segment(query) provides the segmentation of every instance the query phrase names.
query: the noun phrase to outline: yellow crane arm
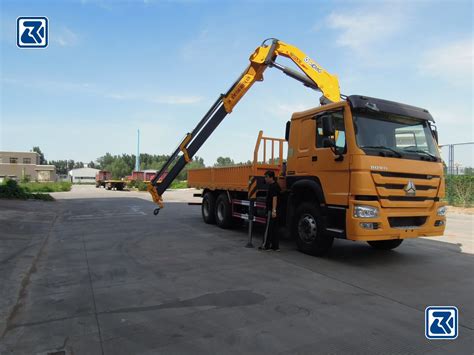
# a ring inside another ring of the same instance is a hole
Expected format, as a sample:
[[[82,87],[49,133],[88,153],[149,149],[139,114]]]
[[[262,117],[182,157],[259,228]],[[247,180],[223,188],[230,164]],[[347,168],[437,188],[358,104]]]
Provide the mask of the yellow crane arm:
[[[303,83],[304,85],[323,93],[322,103],[335,102],[341,100],[337,76],[330,74],[296,47],[274,39],[270,39],[263,42],[250,57],[250,64],[244,72],[225,94],[220,96],[192,131],[186,135],[184,139],[151,181],[147,188],[152,196],[153,200],[160,207],[154,210],[155,216],[163,206],[162,195],[186,164],[190,162],[197,151],[227,115],[232,112],[234,107],[256,81],[263,81],[263,73],[267,67],[274,67],[282,71],[287,75]],[[275,62],[275,60],[279,55],[289,58],[302,70],[303,74]]]
[[[340,100],[340,92],[338,78],[325,70],[297,47],[291,45],[275,39],[270,39],[271,44],[267,44],[268,40],[264,41],[249,58],[250,64],[246,70],[225,96],[223,100],[226,111],[230,113],[234,107],[256,81],[263,81],[263,73],[267,67],[274,67],[282,71],[286,74],[302,82],[306,85],[323,93],[324,98],[331,102],[336,102]],[[279,55],[290,59],[302,70],[305,75],[283,66],[274,61]]]

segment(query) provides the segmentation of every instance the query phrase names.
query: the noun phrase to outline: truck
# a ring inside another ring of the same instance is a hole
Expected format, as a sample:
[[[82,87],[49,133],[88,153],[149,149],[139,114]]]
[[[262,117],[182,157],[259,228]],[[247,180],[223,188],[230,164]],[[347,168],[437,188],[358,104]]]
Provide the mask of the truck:
[[[107,190],[111,190],[114,189],[119,190],[123,190],[126,184],[125,181],[116,179],[112,179],[112,173],[108,171],[102,170],[101,170],[96,173],[95,182],[96,180],[96,188],[103,187]]]
[[[266,170],[275,171],[282,189],[282,210],[280,214],[281,223],[289,232],[302,252],[318,256],[323,255],[331,248],[334,238],[368,242],[375,249],[395,249],[407,238],[439,236],[444,234],[447,207],[443,201],[445,191],[443,165],[437,144],[438,136],[434,120],[428,110],[410,105],[362,95],[341,96],[337,77],[329,73],[297,48],[276,39],[268,39],[250,56],[250,65],[227,93],[219,98],[191,133],[187,134],[169,160],[147,187],[157,205],[156,215],[163,206],[162,194],[185,165],[248,90],[254,82],[263,80],[263,71],[269,67],[276,68],[310,88],[321,91],[320,106],[292,114],[284,129],[284,138],[263,137],[263,133],[259,134],[252,164],[230,167],[189,170],[188,186],[202,189],[202,216],[205,223],[215,223],[222,228],[230,228],[238,218],[265,223],[261,215],[266,189],[263,176]],[[305,76],[274,61],[280,55],[289,58],[303,71]],[[257,156],[261,141],[271,142],[272,152],[268,160],[264,151],[262,161]],[[174,163],[165,178],[158,182],[162,172]],[[282,156],[282,144],[287,144],[287,157]],[[274,147],[278,145],[278,158],[274,153]]]

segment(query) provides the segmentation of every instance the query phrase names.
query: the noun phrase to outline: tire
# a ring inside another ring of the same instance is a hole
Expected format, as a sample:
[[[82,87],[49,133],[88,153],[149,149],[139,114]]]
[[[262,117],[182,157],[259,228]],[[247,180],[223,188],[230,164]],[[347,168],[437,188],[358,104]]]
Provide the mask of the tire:
[[[202,216],[203,219],[206,224],[216,224],[215,215],[216,199],[214,194],[211,192],[206,192],[203,197],[201,208]]]
[[[312,203],[304,202],[296,210],[294,217],[292,229],[292,233],[295,238],[298,249],[304,253],[316,256],[323,256],[331,247],[335,238],[325,235],[325,229],[318,208]]]
[[[221,228],[226,229],[230,229],[233,225],[233,221],[231,207],[226,193],[221,193],[218,197],[216,201],[215,212],[215,221],[217,225]]]
[[[372,247],[379,250],[391,250],[397,248],[403,241],[403,239],[392,239],[390,240],[368,241],[367,243]]]

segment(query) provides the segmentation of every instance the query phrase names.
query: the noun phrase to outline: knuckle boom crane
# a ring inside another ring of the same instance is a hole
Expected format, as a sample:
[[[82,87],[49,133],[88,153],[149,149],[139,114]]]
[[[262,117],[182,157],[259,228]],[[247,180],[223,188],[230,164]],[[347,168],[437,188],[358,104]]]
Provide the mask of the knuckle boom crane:
[[[273,38],[264,41],[249,58],[250,63],[242,74],[225,94],[221,94],[205,115],[191,132],[187,133],[185,137],[163,166],[149,183],[147,189],[150,193],[154,202],[158,205],[154,212],[156,216],[163,207],[163,194],[187,163],[191,162],[192,158],[226,116],[231,113],[235,106],[256,81],[263,81],[263,73],[269,67],[273,67],[281,71],[285,74],[299,81],[309,88],[322,92],[321,103],[323,104],[340,101],[341,97],[337,76],[329,73],[295,46],[285,43]],[[278,56],[286,57],[293,61],[301,70],[303,74],[280,64],[275,61]],[[168,173],[164,174],[168,169]]]

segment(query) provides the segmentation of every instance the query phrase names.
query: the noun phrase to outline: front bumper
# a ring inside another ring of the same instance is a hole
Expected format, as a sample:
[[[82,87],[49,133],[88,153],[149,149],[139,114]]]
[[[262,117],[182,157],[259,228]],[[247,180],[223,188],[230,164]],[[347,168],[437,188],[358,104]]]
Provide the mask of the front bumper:
[[[394,239],[401,239],[421,237],[441,236],[444,232],[446,224],[446,216],[437,216],[437,209],[446,203],[438,202],[433,203],[432,207],[428,209],[420,208],[382,208],[378,201],[360,201],[350,200],[346,216],[346,238],[350,240],[361,241],[383,240]],[[391,227],[389,221],[389,217],[426,217],[425,222],[419,226],[415,226]],[[365,205],[377,207],[379,210],[379,215],[375,218],[357,218],[353,216],[354,205]],[[361,226],[363,222],[377,223],[377,229],[368,229]],[[434,224],[442,224],[437,226]]]

